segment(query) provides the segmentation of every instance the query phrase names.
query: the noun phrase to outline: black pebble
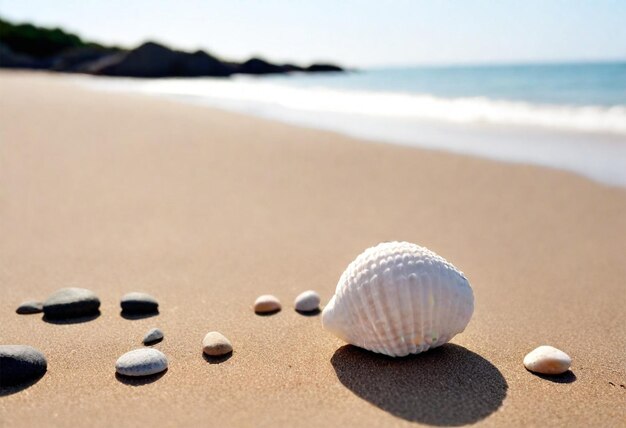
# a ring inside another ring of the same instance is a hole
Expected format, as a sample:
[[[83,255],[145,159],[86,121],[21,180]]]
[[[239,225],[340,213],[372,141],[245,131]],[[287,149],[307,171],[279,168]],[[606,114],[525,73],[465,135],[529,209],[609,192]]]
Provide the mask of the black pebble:
[[[0,345],[0,386],[8,386],[17,384],[40,377],[47,371],[47,362],[45,356],[39,351],[32,347],[24,345]]]
[[[145,314],[158,312],[158,303],[156,299],[149,294],[137,292],[131,292],[122,297],[121,304],[122,311],[127,314]]]
[[[72,318],[93,315],[97,314],[100,306],[100,300],[92,291],[81,288],[65,288],[57,291],[50,296],[43,304],[43,310],[46,317],[54,319],[65,318]]]

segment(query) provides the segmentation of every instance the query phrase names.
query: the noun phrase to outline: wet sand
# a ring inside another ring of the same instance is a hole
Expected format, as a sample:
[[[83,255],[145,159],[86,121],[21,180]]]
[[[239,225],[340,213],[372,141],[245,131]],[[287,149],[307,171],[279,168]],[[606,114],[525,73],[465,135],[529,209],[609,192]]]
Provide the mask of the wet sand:
[[[332,133],[295,127],[247,116],[135,95],[93,92],[72,84],[71,77],[1,72],[0,85],[0,344],[31,344],[48,357],[48,373],[32,385],[0,389],[0,426],[411,426],[415,425],[556,426],[623,426],[626,420],[626,310],[626,190],[598,184],[573,174],[531,166],[507,164],[445,153],[360,141]],[[327,302],[345,266],[365,248],[387,240],[406,240],[429,247],[462,269],[473,286],[476,302],[475,313],[466,331],[441,348],[418,356],[395,360],[347,346],[322,329],[319,316],[303,316],[293,311],[293,299],[302,291],[315,288]],[[65,285],[95,290],[102,302],[100,316],[74,323],[48,323],[39,315],[17,315],[14,310],[26,298],[41,299]],[[169,368],[164,374],[137,381],[116,377],[113,364],[122,353],[141,346],[142,337],[150,327],[162,328],[166,339],[153,346],[169,356]],[[573,357],[572,372],[558,378],[542,378],[524,370],[523,355],[542,343],[556,346]],[[128,291],[145,291],[160,301],[159,316],[128,320],[120,315],[119,299]],[[202,338],[213,329],[230,338],[235,350],[230,358],[215,360],[202,357]],[[257,295],[271,293],[282,299],[283,311],[271,316],[256,316],[251,307]]]

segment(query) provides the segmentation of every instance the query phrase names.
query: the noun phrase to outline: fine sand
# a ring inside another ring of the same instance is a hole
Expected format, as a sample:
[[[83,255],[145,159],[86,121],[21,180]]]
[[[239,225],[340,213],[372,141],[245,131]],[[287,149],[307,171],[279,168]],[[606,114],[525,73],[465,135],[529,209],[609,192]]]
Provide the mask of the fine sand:
[[[0,390],[0,425],[4,427],[33,426],[390,426],[479,424],[489,426],[623,426],[626,422],[626,190],[600,185],[569,173],[382,144],[366,143],[332,133],[299,128],[245,116],[141,96],[94,92],[71,84],[71,77],[3,72],[0,79],[0,344],[29,344],[46,353],[49,372],[31,386]],[[293,310],[293,298],[302,291],[315,288],[327,302],[345,266],[366,247],[388,240],[408,240],[431,248],[463,270],[473,286],[477,308],[467,329],[448,345],[419,356],[394,360],[347,346],[321,328],[320,316],[302,316]],[[15,308],[27,298],[43,299],[58,288],[71,285],[89,288],[101,296],[101,316],[75,324],[48,323],[39,315],[16,315]],[[169,357],[169,370],[162,375],[133,383],[115,376],[114,363],[120,355],[139,346],[146,330],[161,327],[166,339],[155,346]],[[543,343],[565,350],[573,358],[572,373],[557,379],[541,378],[526,371],[521,362],[525,354]],[[159,316],[133,320],[120,317],[119,299],[128,291],[146,291],[160,300]],[[208,362],[201,354],[203,336],[210,330],[220,331],[234,343],[232,358]],[[257,295],[273,293],[283,301],[283,311],[272,316],[255,316],[251,307]]]

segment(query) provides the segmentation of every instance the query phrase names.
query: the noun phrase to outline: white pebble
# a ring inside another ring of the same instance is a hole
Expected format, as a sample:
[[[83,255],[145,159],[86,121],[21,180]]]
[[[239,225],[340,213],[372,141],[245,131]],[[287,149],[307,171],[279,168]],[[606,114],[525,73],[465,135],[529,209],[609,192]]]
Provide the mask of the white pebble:
[[[551,346],[544,345],[535,349],[525,356],[523,363],[528,370],[537,373],[551,375],[561,374],[567,371],[571,365],[571,359],[567,354],[560,350]]]
[[[308,290],[298,295],[294,301],[294,305],[296,310],[302,312],[309,312],[314,311],[319,309],[320,297],[318,293],[312,290]]]
[[[118,374],[129,376],[145,376],[159,373],[167,369],[168,365],[168,361],[165,355],[159,350],[152,348],[141,348],[123,354],[116,362],[116,370]]]

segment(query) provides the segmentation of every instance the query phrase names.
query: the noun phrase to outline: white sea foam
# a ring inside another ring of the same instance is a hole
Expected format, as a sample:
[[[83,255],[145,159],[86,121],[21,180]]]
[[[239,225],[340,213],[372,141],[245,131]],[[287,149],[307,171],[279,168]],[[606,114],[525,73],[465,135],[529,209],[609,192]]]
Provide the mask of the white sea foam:
[[[552,128],[561,130],[619,134],[626,135],[626,106],[577,106],[533,104],[522,102],[495,100],[481,97],[448,99],[428,95],[331,89],[322,87],[296,87],[249,79],[220,80],[214,79],[191,80],[187,79],[169,79],[147,82],[139,90],[149,93],[190,97],[202,97],[208,99],[253,103],[257,105],[272,105],[294,110],[362,115],[366,116],[436,121],[461,124],[486,124]]]
[[[311,127],[331,130],[366,139],[451,151],[506,161],[543,165],[573,171],[602,182],[626,187],[626,107],[545,105],[477,98],[444,99],[427,95],[340,90],[323,87],[297,87],[260,79],[241,78],[233,79],[162,79],[156,80],[132,79],[84,78],[90,87],[108,90],[132,91],[241,112]]]

